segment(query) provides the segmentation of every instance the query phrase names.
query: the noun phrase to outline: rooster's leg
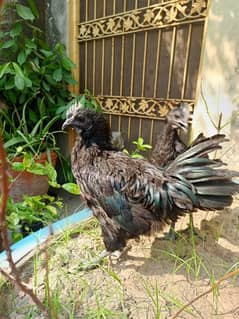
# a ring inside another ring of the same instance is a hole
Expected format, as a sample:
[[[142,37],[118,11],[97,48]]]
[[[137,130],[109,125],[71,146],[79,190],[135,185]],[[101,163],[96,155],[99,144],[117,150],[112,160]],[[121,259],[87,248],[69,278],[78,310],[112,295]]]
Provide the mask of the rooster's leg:
[[[112,262],[112,260],[116,260],[119,259],[122,253],[122,251],[118,250],[111,252],[104,250],[99,255],[92,259],[88,261],[83,261],[79,267],[80,269],[86,271],[94,269],[100,266],[106,257],[109,257],[111,264]]]
[[[165,236],[160,239],[164,240],[167,240],[172,241],[176,240],[177,237],[175,229],[175,222],[172,222],[170,226],[170,228],[168,232]]]

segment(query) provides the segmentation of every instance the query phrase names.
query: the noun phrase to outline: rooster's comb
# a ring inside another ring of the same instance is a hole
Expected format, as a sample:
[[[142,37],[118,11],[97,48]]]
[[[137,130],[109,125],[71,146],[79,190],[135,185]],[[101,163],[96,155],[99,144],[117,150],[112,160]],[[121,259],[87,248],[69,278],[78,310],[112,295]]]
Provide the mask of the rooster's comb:
[[[78,101],[75,101],[69,108],[66,113],[66,118],[68,118],[68,117],[73,115],[73,114],[77,113],[84,108],[82,104]]]

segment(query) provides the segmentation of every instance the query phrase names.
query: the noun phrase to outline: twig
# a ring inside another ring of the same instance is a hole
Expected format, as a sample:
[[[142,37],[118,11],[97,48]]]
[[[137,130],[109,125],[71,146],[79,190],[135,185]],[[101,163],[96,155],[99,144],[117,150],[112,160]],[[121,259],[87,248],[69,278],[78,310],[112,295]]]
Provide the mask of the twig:
[[[48,306],[50,314],[52,319],[57,319],[57,316],[52,299],[50,287],[49,272],[50,272],[49,267],[49,256],[47,248],[48,245],[45,245],[44,251],[45,255],[45,288],[47,295]],[[53,233],[52,225],[49,225],[50,234],[52,237]],[[49,243],[50,237],[50,235],[48,239],[47,238],[47,243]]]
[[[218,288],[222,282],[234,276],[239,274],[239,268],[237,268],[237,269],[229,273],[228,273],[222,277],[215,283],[211,286],[212,287],[203,293],[199,295],[193,299],[188,303],[181,308],[171,319],[177,319],[180,314],[187,308],[195,302],[204,296],[210,293],[216,288]]]
[[[20,277],[20,273],[17,268],[13,260],[11,251],[10,244],[8,237],[8,232],[6,218],[6,212],[8,193],[8,185],[7,166],[6,157],[2,142],[2,138],[0,135],[0,159],[1,163],[0,168],[0,175],[2,178],[1,182],[2,184],[2,194],[0,208],[0,231],[2,242],[6,252],[7,260],[11,269],[12,275],[7,274],[2,268],[1,273],[3,274],[15,284],[18,285],[21,290],[26,294],[30,296],[33,301],[39,308],[46,318],[50,318],[50,316],[47,309],[44,305],[39,299],[36,295],[31,288],[30,288],[22,281]]]

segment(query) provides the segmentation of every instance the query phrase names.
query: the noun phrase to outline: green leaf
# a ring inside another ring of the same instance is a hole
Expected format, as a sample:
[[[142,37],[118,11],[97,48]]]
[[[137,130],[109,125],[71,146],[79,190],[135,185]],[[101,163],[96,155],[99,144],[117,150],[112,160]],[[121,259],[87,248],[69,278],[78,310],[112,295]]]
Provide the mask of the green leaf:
[[[13,137],[13,138],[9,140],[4,144],[4,148],[7,149],[10,147],[23,142],[25,141],[21,138],[23,137]]]
[[[128,155],[129,155],[129,153],[127,149],[123,149],[123,152]]]
[[[59,188],[62,186],[56,182],[52,181],[48,181],[49,185],[53,187],[54,188]]]
[[[9,73],[9,66],[12,64],[9,62],[5,64],[4,63],[1,67],[0,65],[0,78],[4,75],[8,73]]]
[[[71,85],[77,84],[77,81],[73,78],[71,74],[69,73],[64,72],[63,77],[63,79],[69,84],[73,84]]]
[[[22,70],[17,63],[13,62],[12,63],[13,69],[15,70],[17,74],[19,74],[23,79],[24,77],[24,75]]]
[[[46,209],[52,213],[54,215],[58,215],[58,211],[57,211],[56,207],[52,206],[53,205],[48,205],[47,204]]]
[[[30,167],[26,169],[28,170],[27,171],[36,175],[46,175],[46,170],[44,165],[40,163],[31,163]]]
[[[49,179],[53,182],[55,182],[57,177],[57,173],[55,169],[50,163],[46,163],[45,167],[45,171]]]
[[[60,68],[56,69],[53,73],[53,79],[57,82],[61,81],[62,79],[62,70],[63,69]]]
[[[10,40],[8,41],[7,41],[4,43],[3,44],[1,47],[3,49],[9,48],[15,45],[15,40]]]
[[[15,27],[11,29],[10,34],[11,37],[15,37],[19,35],[21,33],[22,29],[22,27],[20,23],[18,23],[14,26]]]
[[[42,81],[42,84],[45,90],[49,92],[50,90],[50,86],[44,81]]]
[[[152,149],[152,146],[149,144],[143,144],[142,147],[143,145],[144,149]]]
[[[24,164],[21,162],[12,162],[12,164],[11,165],[13,170],[18,171],[24,171]]]
[[[28,153],[25,153],[24,156],[23,160],[23,164],[25,168],[28,168],[32,166],[33,160],[32,156]]]
[[[62,185],[62,188],[68,192],[72,194],[79,195],[81,193],[80,189],[78,185],[74,183],[66,183]]]
[[[20,51],[20,52],[17,57],[17,61],[21,66],[26,60],[26,55],[24,51]]]
[[[30,8],[31,8],[32,11],[36,18],[37,17],[38,19],[39,15],[39,12],[35,3],[34,0],[27,0],[28,3]]]
[[[17,97],[16,96],[16,92],[15,92],[11,90],[8,91],[8,96],[11,102],[11,103],[16,104]]]
[[[5,90],[9,90],[15,87],[15,83],[13,78],[10,78],[8,82],[5,82],[4,86]]]
[[[29,112],[29,114],[28,114],[30,119],[32,122],[36,122],[38,120],[38,116],[36,112],[35,111],[31,109]]]
[[[132,158],[136,158],[140,159],[145,158],[140,154],[132,154],[131,156]]]
[[[32,49],[36,49],[37,47],[33,40],[29,39],[26,39],[26,43],[25,43],[27,48]]]
[[[28,20],[33,21],[35,18],[30,8],[27,7],[23,5],[17,4],[16,5],[16,11],[19,16],[25,20]]]
[[[16,86],[19,90],[23,90],[25,86],[25,82],[23,77],[18,74],[16,74],[14,78],[14,81]]]
[[[75,65],[67,56],[62,56],[62,64],[65,69],[70,71]]]
[[[54,55],[52,51],[48,50],[41,49],[40,51],[44,54],[44,56],[48,58],[49,57],[53,56]]]
[[[32,82],[29,78],[25,77],[24,79],[25,83],[25,86],[28,87],[32,87]]]

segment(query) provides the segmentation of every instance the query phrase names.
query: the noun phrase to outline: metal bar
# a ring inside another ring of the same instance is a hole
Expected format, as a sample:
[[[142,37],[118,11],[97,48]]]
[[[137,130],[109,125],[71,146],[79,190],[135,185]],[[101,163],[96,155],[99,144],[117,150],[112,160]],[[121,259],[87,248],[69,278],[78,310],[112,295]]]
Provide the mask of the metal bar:
[[[173,28],[172,42],[170,55],[170,59],[169,74],[168,82],[167,93],[166,98],[169,98],[171,85],[172,75],[173,68],[174,62],[175,47],[176,37],[176,27]]]
[[[111,63],[111,72],[110,87],[110,91],[111,93],[109,94],[113,94],[113,87],[114,71],[114,54],[115,44],[114,37],[112,37],[112,48]],[[113,3],[113,14],[115,14],[116,5],[115,1],[117,0],[114,0]]]
[[[96,50],[96,46],[95,41],[94,39],[93,46],[93,72],[92,76],[93,78],[93,82],[92,86],[93,84],[92,91],[93,95],[95,95],[95,64]]]
[[[104,39],[102,39],[102,67],[101,72],[102,70],[101,75],[101,93],[103,96],[104,88],[104,64],[105,52],[105,48],[104,43],[105,45]],[[105,16],[106,12],[106,0],[103,0],[103,16]]]
[[[123,92],[123,87],[124,63],[124,59],[125,41],[125,37],[123,34],[122,38],[121,47],[121,63],[120,80],[120,94],[118,95],[122,96]],[[122,118],[121,115],[119,115],[118,120],[118,130],[121,131]],[[126,0],[124,0],[123,6],[123,10],[125,13],[126,9]]]
[[[93,77],[92,90],[93,95],[95,95],[95,64],[96,60],[95,62],[96,56],[96,40],[93,40],[93,68],[92,66],[93,71],[91,72],[93,72],[92,77]],[[96,19],[96,0],[94,0],[94,19]]]
[[[159,48],[159,44],[158,42],[157,48],[156,65],[157,67],[155,67],[155,71],[154,86],[154,92],[156,92],[155,87],[157,84],[158,72],[158,54]],[[151,120],[150,131],[149,140],[149,144],[152,144],[153,138],[153,134],[154,120]],[[148,0],[148,7],[150,4],[150,0]],[[156,95],[157,94],[153,95],[156,96]]]
[[[161,30],[158,30],[158,40],[157,47],[156,58],[155,75],[154,86],[154,90],[153,97],[156,97],[157,88],[158,80],[159,58],[160,54],[161,38],[161,34],[162,34]]]
[[[85,46],[85,88],[87,88],[88,84],[87,85],[88,79],[88,62],[87,58],[88,54],[88,44],[86,41]]]
[[[85,22],[88,22],[88,0],[85,0]]]
[[[130,140],[131,132],[131,118],[129,115],[128,120],[128,140]]]
[[[144,96],[145,80],[145,71],[146,67],[147,51],[147,45],[148,37],[148,33],[146,30],[145,34],[144,43],[144,55],[143,60],[142,77],[142,83],[141,92],[141,96]]]
[[[134,79],[134,75],[135,59],[135,45],[136,37],[134,32],[133,36],[133,40],[132,57],[131,74],[131,78],[130,91],[130,95],[133,96],[133,91]],[[136,0],[135,1],[135,9],[136,9],[138,5],[138,1]]]
[[[88,86],[88,44],[86,41],[85,46],[85,90]],[[85,20],[87,23],[88,19],[88,0],[85,0]]]
[[[124,57],[125,41],[125,37],[123,34],[122,38],[121,51],[121,65],[120,82],[120,95],[124,94],[123,93],[123,82],[124,66]],[[126,0],[124,0],[123,10],[126,11]]]
[[[139,121],[139,127],[138,132],[138,136],[141,137],[142,133],[142,118],[140,118]]]
[[[111,65],[111,71],[110,86],[110,94],[113,94],[113,84],[114,68],[114,54],[115,44],[113,36],[112,38],[112,50]]]
[[[130,93],[131,97],[133,94],[133,90],[134,78],[134,74],[135,58],[135,41],[136,37],[134,33],[133,35],[133,41],[132,56],[131,72],[131,80],[130,89]]]
[[[132,60],[131,73],[131,77],[130,92],[131,97],[133,93],[134,76],[135,57],[135,46],[136,36],[137,35],[133,34],[133,41],[132,56]],[[128,117],[128,139],[130,142],[131,136],[131,117]],[[138,6],[138,2],[139,1],[135,0],[135,10]]]
[[[118,117],[118,131],[121,131],[121,124],[122,120],[121,122],[122,119],[120,114]]]
[[[183,80],[181,94],[181,98],[183,99],[185,95],[186,86],[187,80],[188,71],[189,59],[189,55],[191,43],[192,28],[192,24],[190,24],[188,30],[188,34],[187,43],[186,52],[185,63],[183,76]]]
[[[151,122],[150,134],[149,143],[150,144],[152,145],[153,141],[153,137],[154,123],[155,120],[152,119]]]
[[[95,37],[98,39],[107,38],[116,36],[120,36],[129,34],[133,34],[147,30],[148,31],[156,29],[165,29],[171,27],[181,26],[187,24],[194,24],[198,23],[203,22],[205,21],[205,17],[196,19],[192,20],[192,19],[186,21],[173,23],[168,25],[163,25],[151,26],[143,28],[143,27],[136,30],[127,31],[111,33],[112,34],[106,34],[99,36]],[[79,42],[85,42],[92,41],[93,39],[93,37],[86,38],[82,38],[82,37],[78,35],[78,37],[77,37]]]

